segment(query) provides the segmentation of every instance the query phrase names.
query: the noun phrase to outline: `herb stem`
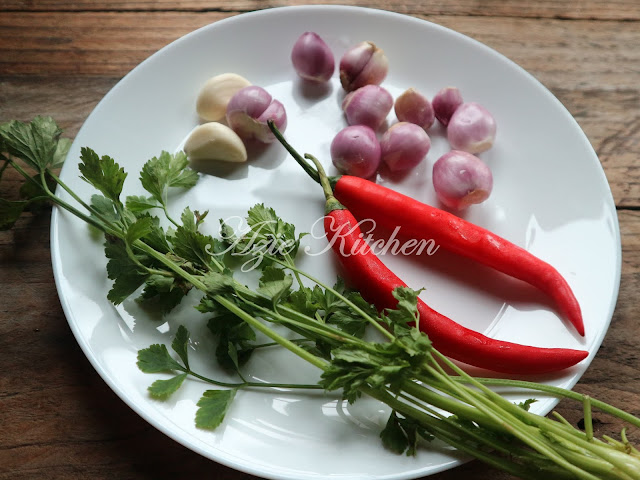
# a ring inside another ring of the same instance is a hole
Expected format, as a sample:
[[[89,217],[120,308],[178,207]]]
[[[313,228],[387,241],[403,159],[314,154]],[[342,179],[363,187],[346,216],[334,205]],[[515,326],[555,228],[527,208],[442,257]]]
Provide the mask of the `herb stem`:
[[[294,265],[290,265],[274,257],[268,256],[264,256],[288,268],[295,272],[299,272],[303,276],[335,295],[343,301],[357,313],[360,315],[372,325],[389,340],[391,341],[395,340],[395,336],[383,327],[380,323],[365,312],[359,307],[338,291],[309,274],[301,270]]]
[[[322,389],[322,387],[316,384],[304,384],[282,383],[260,382],[245,381],[238,383],[224,382],[212,379],[208,377],[199,374],[188,369],[184,369],[183,371],[194,377],[211,384],[222,387],[229,388],[269,388],[292,389],[300,389],[315,390]]]
[[[520,380],[493,378],[486,378],[474,377],[474,380],[484,385],[504,386],[527,389],[542,392],[549,393],[555,396],[571,399],[583,402],[585,395],[581,394],[577,392],[554,386],[538,383]],[[640,428],[640,419],[611,405],[593,398],[590,401],[592,406],[604,412],[612,415],[639,428]],[[452,376],[452,380],[464,383],[468,383],[467,379],[461,376]]]
[[[281,345],[288,350],[317,367],[323,370],[327,367],[327,363],[274,331],[243,310],[235,304],[219,294],[212,297],[219,303],[240,318],[256,329]]]

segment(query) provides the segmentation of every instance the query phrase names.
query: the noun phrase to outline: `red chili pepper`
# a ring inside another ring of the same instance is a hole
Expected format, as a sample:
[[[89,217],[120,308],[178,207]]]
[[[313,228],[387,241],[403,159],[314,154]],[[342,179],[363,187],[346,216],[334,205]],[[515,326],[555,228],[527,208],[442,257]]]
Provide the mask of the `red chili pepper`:
[[[526,282],[539,289],[553,299],[562,313],[574,326],[580,335],[584,335],[584,326],[580,307],[568,283],[555,268],[524,249],[487,230],[440,209],[428,205],[370,181],[356,177],[346,175],[332,179],[334,195],[343,204],[359,219],[372,219],[380,226],[391,231],[399,225],[398,235],[407,238],[431,240],[444,249],[471,259],[508,275]]]
[[[419,323],[420,329],[428,335],[434,347],[447,356],[471,365],[502,373],[517,374],[539,374],[561,370],[576,364],[588,356],[586,351],[558,348],[539,348],[493,339],[462,326],[427,306],[422,300],[418,298]],[[397,301],[392,294],[393,289],[407,285],[390,270],[381,261],[371,250],[362,236],[358,222],[349,210],[336,208],[326,213],[324,223],[326,236],[342,267],[344,277],[348,284],[357,289],[365,299],[380,309],[396,307]]]
[[[492,339],[462,326],[427,306],[422,300],[418,298],[419,326],[429,337],[435,348],[445,355],[468,364],[502,373],[521,374],[539,374],[562,370],[576,364],[588,356],[588,352],[570,349],[533,347]],[[396,307],[397,301],[391,292],[398,287],[406,287],[405,283],[383,264],[371,250],[363,237],[357,219],[334,196],[326,177],[318,163],[318,171],[313,170],[284,139],[278,130],[270,122],[270,127],[280,142],[315,180],[322,184],[326,198],[324,226],[326,235],[342,267],[345,280],[362,294],[363,298],[381,309]]]

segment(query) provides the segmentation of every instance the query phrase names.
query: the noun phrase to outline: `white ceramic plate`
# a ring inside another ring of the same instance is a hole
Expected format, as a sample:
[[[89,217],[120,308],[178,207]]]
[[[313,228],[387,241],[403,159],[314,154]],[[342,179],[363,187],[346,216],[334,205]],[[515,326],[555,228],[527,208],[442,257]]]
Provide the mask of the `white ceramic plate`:
[[[329,166],[328,144],[344,123],[339,106],[342,96],[336,77],[327,90],[307,89],[297,80],[289,60],[290,47],[303,31],[317,31],[328,43],[338,58],[351,44],[370,39],[383,48],[390,59],[390,73],[384,84],[395,96],[412,85],[430,96],[445,85],[458,85],[467,100],[480,102],[492,111],[499,125],[495,147],[480,156],[493,168],[495,188],[490,200],[467,211],[465,217],[525,247],[558,268],[571,284],[584,312],[587,338],[579,339],[542,295],[440,251],[428,258],[385,255],[383,260],[413,287],[427,287],[421,296],[436,309],[470,327],[497,338],[539,346],[585,348],[592,353],[587,361],[561,374],[538,379],[568,388],[575,384],[600,345],[613,312],[620,275],[620,244],[616,213],[606,178],[588,140],[563,106],[528,73],[486,46],[445,28],[407,16],[361,8],[317,6],[273,9],[234,17],[195,31],[161,50],[127,75],[100,103],[79,132],[62,173],[63,180],[87,198],[93,191],[78,178],[77,161],[81,145],[114,157],[129,173],[125,194],[141,194],[137,179],[142,163],[162,150],[176,151],[198,121],[193,105],[200,86],[212,75],[233,71],[264,87],[285,104],[289,115],[288,140],[301,151],[314,153]],[[208,386],[191,380],[168,402],[151,401],[145,388],[161,375],[142,374],[135,365],[137,350],[158,342],[169,343],[179,323],[193,331],[192,363],[211,376],[220,376],[211,359],[212,342],[191,297],[168,321],[147,318],[132,300],[115,309],[105,298],[110,287],[100,240],[92,236],[84,224],[56,209],[52,222],[52,256],[59,294],[71,328],[89,360],[112,389],[141,416],[175,440],[213,460],[259,476],[286,479],[405,479],[428,475],[458,465],[463,459],[446,447],[425,446],[415,458],[393,455],[382,448],[377,435],[389,412],[379,404],[365,399],[348,408],[331,395],[241,391],[224,424],[214,433],[194,428],[195,403]],[[321,251],[325,242],[311,224],[322,215],[321,191],[277,145],[271,145],[245,165],[203,177],[196,188],[173,199],[173,210],[176,215],[186,206],[210,212],[209,229],[214,232],[217,218],[241,215],[256,202],[266,202],[301,231],[314,231],[317,238],[306,237],[312,253]],[[274,381],[313,381],[318,373],[289,354],[275,351],[255,357],[247,368],[258,378]],[[378,181],[427,203],[436,203],[430,181],[431,164],[448,148],[441,128],[431,129],[433,146],[426,161],[402,181],[382,178]],[[300,265],[329,282],[337,275],[330,255],[301,255]],[[544,398],[533,407],[537,413],[548,413],[555,401]]]

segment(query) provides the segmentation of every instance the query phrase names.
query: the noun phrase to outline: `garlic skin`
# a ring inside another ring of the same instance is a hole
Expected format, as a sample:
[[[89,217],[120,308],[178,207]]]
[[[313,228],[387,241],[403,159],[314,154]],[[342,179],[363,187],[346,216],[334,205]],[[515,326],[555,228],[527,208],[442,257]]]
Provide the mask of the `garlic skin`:
[[[252,85],[249,81],[242,76],[232,73],[225,73],[210,78],[202,87],[197,98],[196,105],[196,110],[198,114],[203,120],[210,121],[219,121],[225,117],[227,105],[232,96],[238,91],[243,88]]]
[[[230,128],[223,124],[216,122],[208,122],[197,127],[193,130],[187,139],[183,149],[191,162],[214,161],[220,161],[234,163],[241,163],[247,161],[247,152],[244,144],[238,135]]]
[[[452,148],[456,150],[462,150],[471,153],[479,153],[489,149],[493,144],[496,134],[496,121],[489,111],[480,104],[473,102],[463,104],[457,108],[451,118],[447,127],[447,137]]]
[[[302,78],[309,81],[321,83],[327,82],[331,77],[335,69],[335,62],[333,54],[329,47],[319,35],[313,32],[304,32],[298,39],[294,45],[291,54],[291,60],[296,73]]]
[[[376,130],[384,121],[391,110],[393,103],[393,98],[387,90],[377,85],[367,85],[347,94],[343,100],[342,105],[348,125],[364,125]]]
[[[358,44],[348,50],[342,57],[339,66],[341,83],[344,89],[349,92],[367,85],[380,85],[385,78],[388,72],[388,60],[383,50],[379,48],[372,42],[365,41]]]
[[[434,110],[430,101],[422,94],[413,88],[409,88],[396,99],[394,108],[396,116],[400,122],[408,122],[419,126],[426,130],[433,125],[435,118]]]

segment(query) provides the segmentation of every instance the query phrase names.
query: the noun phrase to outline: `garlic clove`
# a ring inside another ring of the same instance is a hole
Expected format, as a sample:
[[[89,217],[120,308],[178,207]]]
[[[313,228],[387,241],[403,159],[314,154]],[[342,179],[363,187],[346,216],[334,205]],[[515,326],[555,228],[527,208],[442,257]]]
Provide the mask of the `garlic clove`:
[[[208,121],[216,121],[221,120],[225,116],[227,105],[232,96],[238,91],[243,88],[252,85],[249,81],[242,76],[232,73],[225,73],[213,77],[206,82],[199,93],[196,104],[196,111],[201,118]]]
[[[210,161],[221,161],[233,163],[247,162],[247,152],[244,144],[238,135],[230,128],[223,124],[216,122],[210,122],[198,126],[191,133],[187,139],[184,146],[184,150],[191,162]]]

